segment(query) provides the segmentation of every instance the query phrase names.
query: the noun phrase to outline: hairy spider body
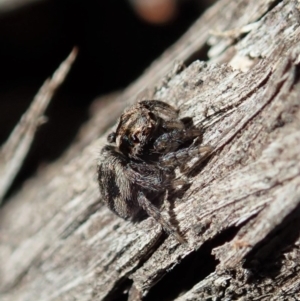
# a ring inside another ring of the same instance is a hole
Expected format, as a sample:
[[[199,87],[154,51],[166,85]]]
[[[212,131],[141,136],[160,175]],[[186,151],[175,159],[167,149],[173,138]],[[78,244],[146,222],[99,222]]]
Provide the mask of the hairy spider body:
[[[108,207],[124,219],[134,218],[140,207],[138,200],[138,191],[144,191],[144,193],[159,193],[163,191],[168,184],[167,174],[163,172],[163,170],[154,165],[149,165],[142,162],[135,162],[122,154],[115,146],[107,145],[101,150],[100,162],[98,166],[98,179],[101,193]]]
[[[178,241],[183,242],[183,238],[172,224],[163,218],[159,210],[152,202],[164,195],[166,191],[175,187],[175,168],[179,167],[184,170],[184,165],[191,157],[206,158],[211,151],[211,146],[190,146],[183,148],[185,143],[191,142],[197,137],[201,136],[201,130],[188,125],[178,118],[178,111],[171,106],[161,101],[151,100],[139,102],[127,110],[121,115],[116,131],[110,134],[107,139],[111,144],[104,147],[101,152],[98,165],[98,179],[100,190],[103,200],[111,210],[124,219],[134,219],[142,209],[150,216],[156,219],[162,226],[166,232],[175,236]]]

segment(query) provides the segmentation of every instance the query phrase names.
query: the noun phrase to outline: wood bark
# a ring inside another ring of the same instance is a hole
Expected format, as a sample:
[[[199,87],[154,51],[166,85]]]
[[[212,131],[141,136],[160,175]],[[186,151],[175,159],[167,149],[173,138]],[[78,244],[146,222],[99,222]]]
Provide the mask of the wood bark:
[[[300,51],[299,3],[295,1],[237,1],[221,0],[208,10],[189,30],[186,34],[146,71],[144,75],[124,91],[110,97],[85,126],[78,139],[60,159],[42,170],[34,177],[26,182],[22,189],[7,202],[0,212],[0,299],[5,301],[26,300],[200,300],[300,300],[299,260],[300,192],[300,87],[299,75]],[[136,224],[120,219],[101,203],[96,180],[97,156],[118,116],[127,105],[146,98],[162,100],[178,107],[182,117],[192,117],[195,124],[204,127],[203,144],[211,144],[215,149],[213,155],[190,176],[191,186],[180,196],[164,204],[164,215],[169,216],[171,212],[188,242],[180,245],[173,237],[166,236],[159,225],[150,217]],[[174,60],[185,63],[183,70],[180,63],[174,64]]]

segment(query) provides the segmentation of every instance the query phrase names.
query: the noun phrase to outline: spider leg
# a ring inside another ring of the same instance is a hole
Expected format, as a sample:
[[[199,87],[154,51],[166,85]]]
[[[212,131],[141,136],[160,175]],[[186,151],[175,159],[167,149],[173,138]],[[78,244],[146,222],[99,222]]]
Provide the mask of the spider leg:
[[[179,150],[174,152],[168,153],[165,155],[161,157],[160,162],[162,166],[162,167],[169,168],[174,168],[178,166],[181,168],[182,172],[184,172],[188,171],[191,167],[188,163],[188,161],[193,159],[196,158],[198,164],[203,161],[212,153],[213,149],[211,146],[207,145],[203,146],[194,146]]]
[[[143,192],[139,191],[138,194],[137,199],[139,204],[146,212],[149,216],[154,218],[163,228],[166,232],[174,236],[180,243],[184,243],[185,239],[180,234],[174,227],[174,226],[164,219],[160,212],[158,208],[153,205],[146,197]]]
[[[164,119],[177,119],[178,117],[178,110],[166,103],[158,100],[142,100],[144,101],[139,101],[138,104],[141,108],[142,107],[149,109],[152,112],[156,114],[158,116]]]
[[[162,120],[162,122],[161,126],[166,130],[183,130],[185,128],[185,124],[180,120],[176,119],[173,119],[169,120]]]
[[[184,143],[193,139],[197,137],[202,136],[202,130],[194,128],[190,128],[192,129],[176,129],[169,132],[163,134],[159,137],[158,137],[153,146],[156,153],[166,153],[175,151],[179,147]]]
[[[168,174],[165,170],[160,168],[156,165],[147,164],[143,162],[141,163],[132,162],[127,164],[127,167],[125,171],[125,176],[133,183],[146,190],[156,192],[161,192],[165,190],[170,184],[171,174]]]

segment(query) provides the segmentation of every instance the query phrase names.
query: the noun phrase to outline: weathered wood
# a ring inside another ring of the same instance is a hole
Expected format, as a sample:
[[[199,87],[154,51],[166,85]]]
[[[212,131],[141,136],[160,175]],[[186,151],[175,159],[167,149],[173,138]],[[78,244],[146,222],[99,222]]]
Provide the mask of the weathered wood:
[[[191,116],[195,123],[206,127],[202,143],[213,145],[216,150],[209,160],[190,176],[191,185],[180,198],[174,198],[171,203],[165,202],[166,217],[171,210],[189,243],[180,245],[173,237],[166,237],[157,223],[149,217],[136,225],[117,217],[101,204],[95,177],[97,152],[105,144],[111,121],[106,112],[101,112],[85,128],[86,133],[91,133],[89,138],[73,145],[67,154],[34,177],[0,210],[0,300],[142,300],[296,300],[300,298],[299,287],[300,166],[300,88],[299,75],[300,47],[299,8],[296,1],[219,1],[219,2],[202,16],[180,41],[169,50],[135,83],[125,91],[111,104],[114,119],[119,114],[124,104],[118,105],[122,99],[127,99],[126,105],[133,102],[141,90],[149,88],[138,97],[160,99],[179,107],[182,117]],[[175,58],[189,66],[182,71],[177,67],[163,78]],[[97,132],[90,127],[103,116],[102,136],[96,140]],[[194,61],[208,46],[208,62]],[[216,31],[230,30],[227,35],[215,35]],[[251,23],[248,33],[240,29]],[[214,29],[214,35],[209,36],[209,29]]]

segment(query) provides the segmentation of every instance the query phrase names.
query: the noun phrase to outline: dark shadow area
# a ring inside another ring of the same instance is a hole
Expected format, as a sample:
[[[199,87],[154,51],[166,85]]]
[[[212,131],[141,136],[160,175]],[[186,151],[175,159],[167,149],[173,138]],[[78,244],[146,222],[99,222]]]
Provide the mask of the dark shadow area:
[[[130,288],[131,288],[133,281],[127,278],[124,280],[120,280],[120,282],[115,285],[116,289],[112,290],[103,300],[104,301],[127,301]]]
[[[279,4],[284,1],[280,0],[275,0],[273,1],[268,3],[268,8],[265,13],[266,14],[262,14],[258,20],[255,21],[260,21],[262,19],[272,10]]]
[[[198,250],[193,252],[186,257],[157,283],[150,291],[144,300],[147,301],[153,301],[157,300],[164,301],[169,301],[173,300],[183,293],[191,289],[195,285],[215,271],[216,267],[219,263],[212,254],[212,249],[222,245],[227,242],[233,239],[241,227],[231,227],[222,232],[222,233],[211,240],[204,243]]]
[[[300,205],[290,215],[286,217],[284,221],[271,232],[261,243],[254,247],[252,251],[246,256],[243,267],[249,270],[249,282],[256,282],[264,279],[265,278],[275,278],[281,271],[282,265],[286,260],[284,254],[290,252],[292,248],[296,247],[295,242],[299,239],[300,231]]]
[[[207,61],[209,59],[208,54],[209,49],[210,51],[210,46],[207,44],[205,44],[205,45],[191,56],[183,63],[187,66],[188,66],[192,63],[197,60],[203,61]]]

